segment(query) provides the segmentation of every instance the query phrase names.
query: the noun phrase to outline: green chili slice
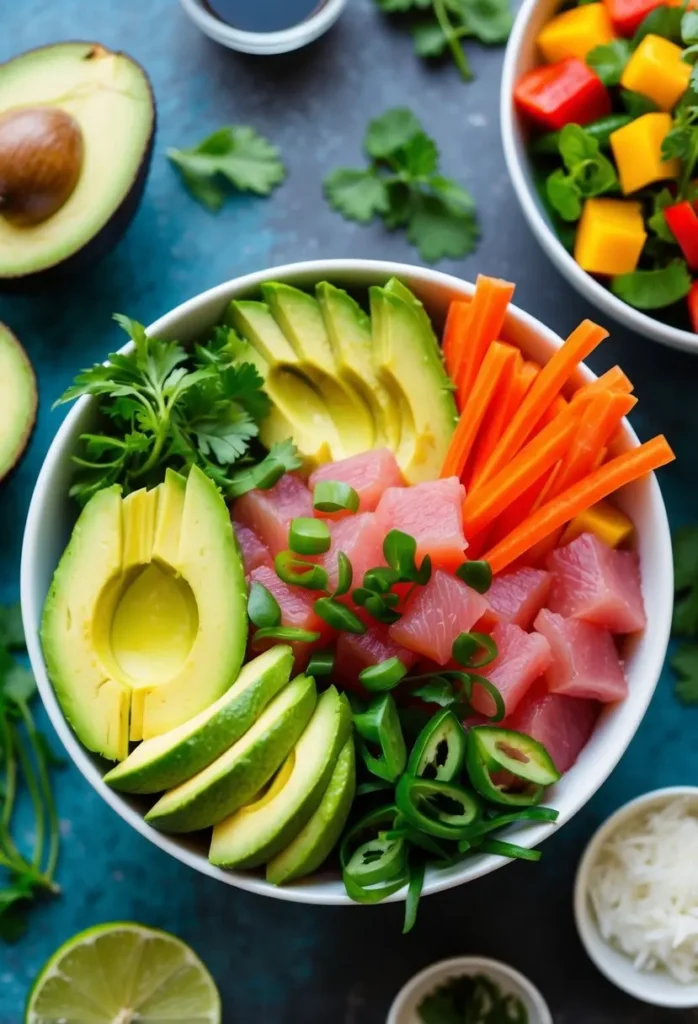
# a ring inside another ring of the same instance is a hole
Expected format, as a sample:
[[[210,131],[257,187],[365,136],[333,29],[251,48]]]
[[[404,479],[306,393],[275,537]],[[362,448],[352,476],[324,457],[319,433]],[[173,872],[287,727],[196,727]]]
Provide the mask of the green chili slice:
[[[327,677],[331,676],[334,670],[335,660],[335,654],[333,650],[329,649],[317,651],[312,654],[306,668],[306,674],[319,678]]]
[[[469,698],[472,693],[472,685],[476,683],[485,690],[494,702],[495,708],[493,715],[485,716],[491,722],[496,723],[502,721],[506,713],[506,705],[499,689],[488,679],[478,674],[470,673],[468,690]]]
[[[498,652],[496,643],[491,636],[478,632],[462,632],[455,639],[452,649],[452,655],[455,661],[467,668],[477,669],[489,664],[496,659]]]
[[[319,617],[334,629],[358,635],[366,633],[366,627],[352,610],[330,597],[321,597],[314,602],[314,610]]]
[[[360,885],[365,886],[388,881],[404,877],[407,867],[407,853],[403,839],[384,839],[377,836],[360,845],[355,849],[344,868],[344,872]]]
[[[491,568],[488,562],[483,560],[477,560],[475,561],[467,561],[462,564],[455,570],[455,574],[469,586],[481,594],[487,593],[491,585],[493,576]]]
[[[353,719],[356,730],[361,738],[367,742],[360,745],[360,752],[366,766],[372,774],[389,782],[394,782],[405,769],[407,754],[402,729],[394,700],[388,692],[381,696],[373,699],[365,711],[354,714]],[[366,743],[372,744],[379,748],[379,757],[373,754]]]
[[[326,552],[330,548],[331,538],[329,528],[324,520],[307,517],[297,517],[291,520],[289,531],[289,546],[292,551],[299,554],[314,555]]]
[[[496,816],[486,821],[477,822],[468,830],[467,841],[475,840],[491,832],[512,824],[532,822],[555,822],[559,816],[559,812],[553,808],[543,807],[528,807],[516,812]]]
[[[328,574],[322,566],[295,558],[291,551],[283,551],[275,556],[274,565],[276,574],[285,584],[297,586],[310,590],[326,590],[328,582]]]
[[[383,543],[383,551],[386,561],[391,568],[398,572],[401,580],[426,585],[431,577],[431,558],[427,554],[423,559],[421,565],[417,568],[416,561],[417,544],[415,538],[399,530],[393,529],[386,536]]]
[[[317,483],[313,491],[313,506],[315,510],[327,513],[333,513],[342,511],[357,512],[360,504],[360,497],[356,490],[349,485],[341,481],[325,480]]]
[[[544,746],[528,735],[512,730],[488,726],[479,726],[470,730],[469,739],[469,746],[490,771],[505,770],[524,780],[543,786],[549,785],[559,780],[561,776]]]
[[[397,686],[407,672],[407,668],[399,658],[394,656],[375,665],[369,666],[361,671],[358,677],[363,686],[370,692],[380,692],[392,689]]]
[[[432,716],[418,736],[411,751],[406,770],[408,774],[423,778],[449,782],[458,777],[464,765],[466,752],[466,735],[463,727],[452,711],[445,709]]]
[[[440,838],[457,840],[465,837],[464,830],[480,817],[481,807],[475,795],[455,783],[423,779],[404,774],[399,780],[396,787],[396,802],[399,810],[412,826],[422,831]]]
[[[269,590],[260,583],[253,581],[250,588],[247,607],[248,617],[253,624],[259,627],[274,627],[279,625],[281,621],[281,610],[279,604]]]
[[[509,858],[531,861],[540,861],[542,854],[541,850],[536,849],[530,849],[522,847],[518,845],[495,839],[486,839],[479,844],[478,849],[481,852],[494,854]]]
[[[353,567],[348,557],[344,552],[339,551],[337,559],[338,574],[336,587],[333,597],[345,595],[350,590],[353,579]]]
[[[320,639],[320,632],[309,631],[294,627],[289,627],[277,626],[275,627],[263,627],[256,630],[252,642],[254,647],[261,640],[273,639],[292,642],[296,642],[313,643]]]
[[[380,902],[401,889],[408,883],[408,875],[389,882],[379,884],[369,887],[360,886],[350,875],[343,873],[343,881],[347,894],[354,902],[366,904],[374,904]]]
[[[346,831],[342,839],[339,854],[343,880],[347,893],[354,901],[362,903],[376,903],[402,888],[408,881],[406,856],[403,874],[386,878],[382,882],[374,883],[371,888],[366,881],[360,882],[347,870],[356,851],[377,841],[381,827],[392,826],[397,814],[397,808],[393,805],[387,805],[376,809],[366,815]],[[405,852],[403,840],[399,840],[394,845],[398,850],[398,854],[392,853],[389,857],[383,852],[383,867],[387,865],[389,874],[395,869],[401,857]],[[375,869],[376,859],[369,857]]]

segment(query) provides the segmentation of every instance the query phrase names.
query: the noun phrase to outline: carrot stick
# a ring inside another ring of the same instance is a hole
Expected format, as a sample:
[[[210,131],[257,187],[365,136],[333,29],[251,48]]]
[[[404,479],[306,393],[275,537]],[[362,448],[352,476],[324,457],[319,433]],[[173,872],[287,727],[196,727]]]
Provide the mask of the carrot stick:
[[[472,388],[488,348],[500,336],[507,310],[515,289],[515,284],[478,274],[475,291],[470,306],[466,329],[466,337],[459,347],[454,373],[454,378],[463,407]]]
[[[526,442],[542,416],[581,361],[585,359],[608,334],[606,330],[586,319],[575,330],[541,370],[504,433],[482,472],[481,483],[485,482],[505,467]]]
[[[442,348],[446,369],[451,379],[455,381],[455,372],[459,351],[464,344],[467,333],[467,324],[470,312],[471,301],[453,300],[449,305],[443,337]]]
[[[555,498],[549,501],[482,557],[490,563],[493,572],[498,573],[525,554],[534,546],[580,513],[624,486],[672,461],[675,456],[665,437],[661,435],[646,443],[623,453],[605,464]]]
[[[470,391],[451,441],[441,472],[441,477],[462,476],[474,442],[502,375],[510,364],[515,364],[519,353],[515,347],[501,342],[494,342],[489,346],[473,386]]]
[[[518,408],[540,369],[538,365],[532,362],[523,362],[515,370],[508,391],[505,392],[504,380],[500,383],[501,401],[487,418],[478,437],[475,449],[475,455],[469,481],[466,481],[466,486],[477,486],[484,466],[494,450],[504,430]]]
[[[502,470],[483,485],[466,496],[463,508],[463,522],[466,535],[475,534],[490,524],[528,490],[539,482],[540,478],[561,458],[577,428],[577,421],[566,407],[559,416],[523,447],[519,453]]]
[[[577,390],[573,396],[573,400],[583,392],[587,393],[591,393],[603,390],[609,390],[621,393],[629,394],[633,392],[634,388],[632,383],[620,367],[616,365],[595,380],[583,385]]]
[[[512,392],[518,392],[518,379],[523,363],[523,357],[518,349],[516,357],[506,365],[501,374],[490,404],[473,447],[473,457],[469,462],[468,472],[462,478],[467,490],[470,486],[478,464],[491,453],[508,419],[507,413],[512,401]]]
[[[592,471],[599,451],[604,448],[624,417],[628,414],[637,403],[637,399],[629,394],[609,392],[600,392],[593,396],[578,427],[574,440],[563,457],[560,469],[546,494],[542,494],[540,504],[562,492]]]

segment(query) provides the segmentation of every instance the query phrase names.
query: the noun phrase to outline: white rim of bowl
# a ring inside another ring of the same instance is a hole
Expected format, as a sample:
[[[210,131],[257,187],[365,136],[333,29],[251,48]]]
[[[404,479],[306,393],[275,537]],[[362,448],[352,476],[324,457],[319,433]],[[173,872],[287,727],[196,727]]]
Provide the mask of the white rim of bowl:
[[[298,49],[315,40],[329,29],[338,18],[346,4],[346,0],[326,0],[314,14],[290,28],[273,32],[254,32],[239,30],[223,21],[207,10],[201,0],[180,0],[181,6],[202,32],[221,45],[246,53],[261,55],[273,55]]]
[[[501,136],[505,159],[510,178],[526,220],[544,251],[570,284],[607,314],[628,328],[670,347],[698,353],[698,334],[662,323],[643,311],[637,310],[625,303],[579,266],[560,241],[538,205],[518,154],[516,141],[520,120],[515,110],[513,98],[517,75],[517,61],[531,18],[540,0],[524,0],[515,21],[506,49],[501,78],[500,109]]]
[[[141,814],[131,808],[121,795],[105,784],[97,766],[76,737],[64,716],[46,672],[38,633],[39,621],[29,611],[33,587],[30,576],[31,546],[43,511],[45,482],[50,472],[49,453],[72,433],[74,423],[91,399],[84,397],[77,401],[58,429],[46,454],[34,488],[26,521],[21,555],[20,586],[23,621],[29,656],[43,704],[56,732],[76,767],[110,807],[135,830],[160,849],[201,873],[230,885],[272,898],[306,904],[359,906],[344,893],[315,892],[312,898],[293,887],[274,887],[260,877],[223,870],[212,865],[204,855],[186,848],[179,842],[149,826]],[[292,263],[276,266],[231,279],[192,297],[147,326],[148,333],[172,338],[172,330],[205,299],[225,301],[234,282],[236,291],[253,290],[266,280],[327,275],[375,274],[386,278],[403,276],[446,289],[453,294],[473,295],[474,285],[447,273],[413,265],[381,260],[328,259]],[[554,823],[532,823],[516,841],[528,848],[536,847],[574,816],[593,796],[615,768],[638,729],[659,681],[670,633],[672,607],[668,604],[664,620],[654,623],[655,634],[663,637],[645,671],[656,681],[644,700],[637,702],[633,717],[628,719],[615,756],[589,772],[590,780],[586,794],[577,798]],[[653,473],[651,501],[658,503],[657,513],[663,524],[656,540],[664,546],[664,562],[671,573],[671,544],[667,514],[657,479]],[[553,330],[514,304],[509,307],[518,322],[559,348],[563,341]],[[485,855],[466,881],[472,881],[501,869],[512,861],[496,855]],[[437,893],[463,884],[463,878],[430,876],[428,871],[422,894]],[[386,898],[384,903],[405,901],[405,892],[399,891]],[[631,425],[623,420],[627,436],[637,445],[639,440]],[[580,373],[588,381],[597,376],[584,364]],[[670,578],[666,585],[673,590]]]
[[[686,1008],[698,1006],[698,982],[683,988],[678,981],[671,997],[651,999],[646,991],[626,983],[616,975],[610,966],[611,960],[601,957],[596,940],[600,940],[600,948],[614,948],[601,936],[589,904],[588,895],[588,876],[604,843],[618,828],[654,805],[659,806],[684,797],[690,797],[698,803],[698,786],[678,785],[656,789],[641,795],[624,804],[606,819],[592,835],[579,862],[575,878],[573,897],[574,917],[578,933],[587,954],[599,971],[614,985],[628,994],[644,1002],[669,1008]],[[651,978],[653,972],[637,972],[639,979]],[[620,956],[626,956],[620,950],[614,950]],[[630,958],[626,957],[628,965],[633,966]]]
[[[539,1019],[530,1024],[553,1024],[553,1018],[549,1007],[538,988],[525,976],[509,965],[491,958],[475,956],[462,956],[439,961],[425,968],[408,980],[398,993],[390,1007],[386,1024],[402,1024],[401,1015],[405,1010],[406,1005],[419,989],[423,989],[424,996],[436,985],[441,977],[457,976],[475,972],[489,973],[506,977],[528,997],[538,1014]]]

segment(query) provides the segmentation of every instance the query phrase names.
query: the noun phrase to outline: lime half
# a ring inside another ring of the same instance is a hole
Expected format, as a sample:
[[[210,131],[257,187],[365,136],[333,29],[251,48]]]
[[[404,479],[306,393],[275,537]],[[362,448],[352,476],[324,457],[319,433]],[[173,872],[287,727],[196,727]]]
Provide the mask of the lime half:
[[[136,924],[120,922],[93,927],[70,939],[51,957],[40,973],[29,996],[24,1024],[171,1024],[176,1021],[191,1024],[221,1024],[220,998],[214,981],[205,966],[187,945],[171,935]]]

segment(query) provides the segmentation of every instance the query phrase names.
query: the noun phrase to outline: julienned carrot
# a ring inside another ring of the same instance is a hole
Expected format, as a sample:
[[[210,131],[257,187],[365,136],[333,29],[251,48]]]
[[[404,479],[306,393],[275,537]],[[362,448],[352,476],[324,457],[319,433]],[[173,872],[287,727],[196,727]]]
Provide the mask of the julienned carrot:
[[[505,467],[527,441],[543,415],[577,367],[597,346],[608,335],[608,331],[586,319],[575,330],[541,370],[529,390],[517,412],[512,419],[483,470],[480,480],[481,485]]]
[[[500,337],[508,306],[515,289],[515,285],[505,281],[479,275],[476,281],[476,286],[470,306],[466,327],[466,335],[463,343],[459,346],[453,378],[458,390],[462,409],[477,376],[489,346]]]
[[[503,382],[501,382],[501,402],[487,418],[477,439],[473,463],[469,478],[466,482],[466,486],[477,486],[484,466],[494,450],[504,430],[523,400],[526,393],[540,370],[538,364],[522,360],[520,365],[515,370],[508,391],[504,393]]]
[[[566,407],[560,415],[522,448],[506,467],[488,481],[467,496],[463,508],[463,520],[466,536],[478,533],[490,524],[516,500],[537,483],[540,479],[562,456],[577,428],[577,421]]]
[[[637,403],[637,399],[629,394],[614,392],[600,392],[592,397],[579,424],[573,441],[563,457],[559,471],[548,488],[548,493],[543,495],[540,504],[565,490],[591,472],[594,468],[599,451],[605,447],[623,419]]]
[[[520,352],[513,346],[500,342],[494,342],[489,346],[473,386],[462,409],[459,421],[451,441],[441,472],[442,477],[456,476],[460,478],[464,471],[474,442],[502,375],[510,365],[515,364]]]
[[[596,379],[584,385],[575,392],[573,399],[582,392],[596,392],[604,390],[609,390],[621,393],[629,394],[634,391],[634,386],[622,369],[616,365]]]
[[[468,320],[470,312],[471,300],[454,300],[450,304],[444,329],[442,348],[446,369],[451,379],[455,381],[455,373],[457,365],[458,353],[465,341]]]
[[[525,555],[531,548],[579,514],[624,486],[672,461],[675,456],[665,437],[661,435],[646,443],[623,453],[605,464],[555,498],[546,503],[506,537],[482,556],[489,563],[494,573],[500,572],[513,562]]]
[[[473,458],[469,460],[467,470],[461,479],[468,490],[478,467],[494,448],[508,419],[508,413],[512,400],[512,392],[517,392],[519,374],[523,364],[523,358],[519,350],[516,357],[507,363],[501,374],[485,417],[482,423],[473,447]]]

